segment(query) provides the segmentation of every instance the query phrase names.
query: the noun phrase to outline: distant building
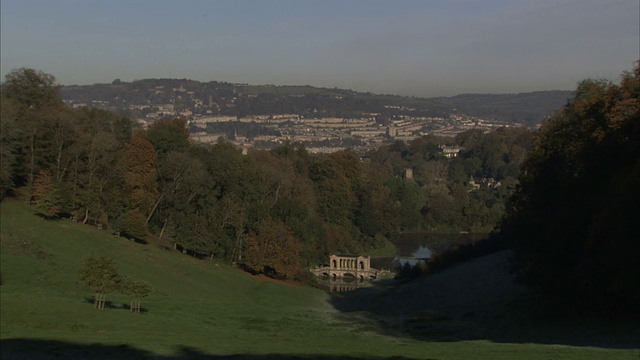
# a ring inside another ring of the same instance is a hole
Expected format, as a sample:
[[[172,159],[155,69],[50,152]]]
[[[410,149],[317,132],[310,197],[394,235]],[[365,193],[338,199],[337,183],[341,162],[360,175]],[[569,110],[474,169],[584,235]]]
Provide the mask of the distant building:
[[[469,191],[470,192],[474,190],[480,189],[481,185],[475,181],[475,180],[472,175],[470,178],[469,184],[471,188]]]
[[[439,145],[439,150],[444,156],[448,158],[452,158],[457,157],[460,151],[463,150],[463,147],[457,146],[451,146],[441,145],[440,147]]]
[[[471,188],[469,191],[470,192],[474,190],[477,190],[481,188],[489,188],[489,189],[502,187],[501,186],[501,182],[497,181],[493,178],[484,178],[480,181],[476,181],[473,177],[470,177],[470,179],[469,184]]]

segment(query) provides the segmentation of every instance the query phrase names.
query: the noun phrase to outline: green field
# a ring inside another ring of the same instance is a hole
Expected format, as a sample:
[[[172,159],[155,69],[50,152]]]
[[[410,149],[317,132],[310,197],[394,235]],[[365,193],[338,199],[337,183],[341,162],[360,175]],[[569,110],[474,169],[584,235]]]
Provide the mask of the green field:
[[[221,262],[200,260],[155,246],[135,243],[89,226],[67,220],[47,221],[36,217],[22,201],[6,198],[1,205],[1,358],[225,358],[310,358],[339,359],[344,358],[477,359],[569,359],[638,358],[638,349],[619,349],[520,342],[499,342],[483,339],[467,341],[429,341],[382,331],[378,322],[359,312],[342,312],[333,307],[330,295],[316,288],[291,286],[259,280]],[[107,255],[116,259],[119,273],[150,282],[155,291],[142,302],[143,314],[137,316],[122,307],[130,301],[123,295],[109,295],[110,307],[102,311],[94,309],[91,299],[93,294],[78,284],[78,273],[86,255]]]

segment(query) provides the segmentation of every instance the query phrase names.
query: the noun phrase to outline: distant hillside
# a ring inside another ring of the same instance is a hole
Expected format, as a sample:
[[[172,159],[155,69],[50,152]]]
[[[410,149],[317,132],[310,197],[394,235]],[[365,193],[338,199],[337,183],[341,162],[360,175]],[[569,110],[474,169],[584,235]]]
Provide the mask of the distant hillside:
[[[115,81],[111,84],[98,84],[82,86],[63,86],[60,93],[68,104],[79,106],[94,106],[114,110],[133,117],[144,117],[148,113],[169,104],[176,113],[189,113],[193,116],[220,115],[240,116],[272,114],[297,114],[306,117],[335,117],[354,118],[369,117],[372,113],[388,117],[401,116],[413,116],[448,117],[453,113],[517,123],[524,123],[533,126],[539,123],[556,109],[563,106],[571,95],[570,91],[549,91],[514,94],[468,94],[449,97],[424,98],[375,94],[335,88],[324,88],[309,86],[287,86],[236,84],[223,82],[202,82],[184,79],[146,79],[130,82]]]
[[[538,92],[511,94],[464,94],[451,97],[432,98],[436,100],[455,106],[459,112],[474,116],[485,118],[493,118],[513,122],[525,122],[531,125],[538,124],[546,117],[552,114],[554,110],[558,109],[564,106],[573,93],[572,91],[542,91]]]

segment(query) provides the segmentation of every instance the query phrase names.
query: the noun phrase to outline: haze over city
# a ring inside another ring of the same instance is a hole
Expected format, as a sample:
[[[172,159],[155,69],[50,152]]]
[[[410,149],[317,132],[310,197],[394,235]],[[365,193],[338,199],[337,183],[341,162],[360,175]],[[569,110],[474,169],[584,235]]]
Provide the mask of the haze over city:
[[[571,90],[583,78],[603,78],[615,81],[621,72],[631,68],[639,56],[640,6],[638,0],[522,1],[290,1],[81,1],[3,0],[1,4],[1,71],[3,76],[14,68],[29,67],[52,73],[62,85],[104,83],[119,79],[126,81],[148,78],[187,78],[202,81],[220,81],[283,85],[308,85],[414,96],[446,96],[464,93],[509,93],[546,90]]]

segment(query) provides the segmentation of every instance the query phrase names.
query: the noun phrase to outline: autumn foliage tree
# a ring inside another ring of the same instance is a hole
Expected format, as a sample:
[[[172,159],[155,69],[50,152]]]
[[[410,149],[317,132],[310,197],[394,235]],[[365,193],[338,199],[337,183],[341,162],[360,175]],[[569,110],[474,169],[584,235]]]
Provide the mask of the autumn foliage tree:
[[[138,209],[146,216],[150,216],[154,209],[156,202],[157,192],[157,175],[155,166],[156,160],[156,155],[153,146],[150,142],[140,135],[136,134],[132,138],[128,148],[125,153],[123,159],[125,189],[128,193],[132,206]]]
[[[43,169],[37,173],[34,180],[32,201],[37,213],[48,219],[57,217],[61,209],[59,196],[53,177],[52,172],[48,169]]]
[[[245,241],[243,263],[245,267],[254,272],[270,275],[275,277],[292,278],[299,271],[301,264],[300,253],[302,249],[300,243],[291,230],[282,224],[272,219],[265,219],[260,224],[257,231],[250,233]]]

